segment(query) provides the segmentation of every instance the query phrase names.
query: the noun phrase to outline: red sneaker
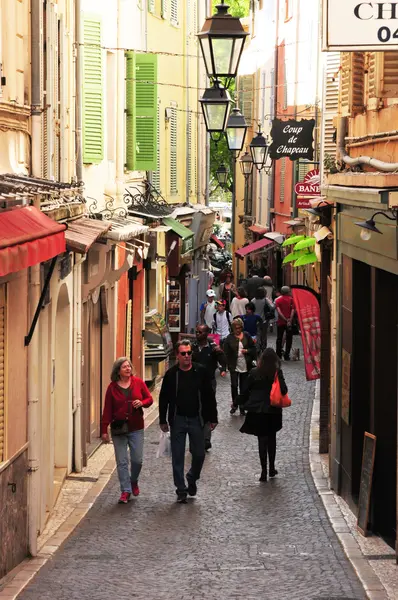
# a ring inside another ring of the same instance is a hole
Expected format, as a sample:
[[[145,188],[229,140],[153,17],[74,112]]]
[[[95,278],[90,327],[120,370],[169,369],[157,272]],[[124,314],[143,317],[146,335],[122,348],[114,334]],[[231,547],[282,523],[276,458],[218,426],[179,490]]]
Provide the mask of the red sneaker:
[[[133,483],[132,484],[132,492],[133,496],[137,497],[140,493],[140,490],[137,482]]]
[[[118,502],[119,503],[127,504],[129,502],[131,494],[128,492],[122,492]]]

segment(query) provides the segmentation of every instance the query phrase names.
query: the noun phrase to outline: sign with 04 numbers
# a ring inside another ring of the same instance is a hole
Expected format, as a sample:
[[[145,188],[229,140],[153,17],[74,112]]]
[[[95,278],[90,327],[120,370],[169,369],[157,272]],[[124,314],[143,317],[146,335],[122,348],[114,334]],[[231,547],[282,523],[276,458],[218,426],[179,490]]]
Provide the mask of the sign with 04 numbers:
[[[322,50],[327,51],[363,51],[372,50],[381,51],[398,49],[398,2],[389,2],[381,1],[377,2],[357,0],[323,0],[323,17]]]

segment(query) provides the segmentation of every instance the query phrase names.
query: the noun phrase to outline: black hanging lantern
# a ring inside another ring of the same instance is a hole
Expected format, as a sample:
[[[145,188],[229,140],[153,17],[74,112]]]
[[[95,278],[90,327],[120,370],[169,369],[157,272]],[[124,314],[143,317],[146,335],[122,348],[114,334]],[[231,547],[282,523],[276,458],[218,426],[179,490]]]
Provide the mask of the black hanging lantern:
[[[226,134],[227,142],[229,150],[238,154],[242,151],[248,127],[245,118],[239,109],[240,108],[234,108],[231,113],[229,117],[225,134]]]
[[[245,178],[248,179],[252,173],[253,169],[253,163],[252,158],[248,151],[246,150],[245,154],[239,160],[241,171]]]
[[[380,215],[392,221],[396,221],[397,226],[398,228],[398,210],[391,209],[392,217],[382,211],[378,211],[373,214],[371,218],[364,221],[354,223],[361,228],[360,238],[364,241],[368,241],[371,239],[372,233],[383,234],[377,227],[374,218],[375,216]]]
[[[206,89],[203,96],[200,101],[207,131],[211,134],[216,133],[221,134],[225,131],[227,124],[231,106],[231,99],[228,91],[221,87],[216,87],[215,86]]]
[[[255,136],[250,144],[250,150],[253,162],[253,163],[259,171],[270,168],[272,164],[267,164],[267,161],[269,149],[267,141],[259,127],[256,137]]]
[[[217,180],[219,184],[222,188],[226,188],[227,186],[228,177],[229,171],[225,166],[223,163],[217,170],[216,173]]]
[[[228,12],[229,6],[221,0],[221,4],[216,5],[217,13],[206,19],[202,29],[198,35],[208,77],[214,80],[221,78],[227,78],[227,88],[231,80],[236,77],[240,60],[244,46],[246,38],[249,34],[245,32],[239,18],[231,16]]]

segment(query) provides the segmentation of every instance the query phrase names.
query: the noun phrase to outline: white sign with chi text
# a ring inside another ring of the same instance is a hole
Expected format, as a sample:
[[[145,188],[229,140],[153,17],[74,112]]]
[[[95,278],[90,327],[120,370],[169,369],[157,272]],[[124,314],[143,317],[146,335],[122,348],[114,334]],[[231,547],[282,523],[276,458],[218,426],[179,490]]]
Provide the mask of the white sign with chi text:
[[[376,50],[380,51],[398,49],[398,2],[347,0],[323,0],[323,19],[322,50],[327,51],[359,51]]]

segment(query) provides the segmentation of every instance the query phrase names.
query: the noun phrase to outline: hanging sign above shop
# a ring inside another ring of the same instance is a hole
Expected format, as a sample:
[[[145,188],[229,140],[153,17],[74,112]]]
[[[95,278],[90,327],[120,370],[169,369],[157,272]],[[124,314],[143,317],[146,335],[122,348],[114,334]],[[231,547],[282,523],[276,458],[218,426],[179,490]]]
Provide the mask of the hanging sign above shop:
[[[295,186],[296,200],[296,208],[303,209],[310,208],[310,200],[320,195],[320,173],[318,169],[315,169],[308,172],[302,182],[298,182]]]
[[[291,120],[283,121],[279,119],[273,119],[272,124],[271,135],[272,141],[269,152],[271,159],[276,160],[287,157],[292,160],[305,159],[312,161],[314,153],[313,144],[313,132],[315,124],[315,119],[305,120]]]
[[[398,2],[373,2],[357,0],[323,0],[323,16],[322,49],[326,51],[345,51],[394,50],[398,49]]]

